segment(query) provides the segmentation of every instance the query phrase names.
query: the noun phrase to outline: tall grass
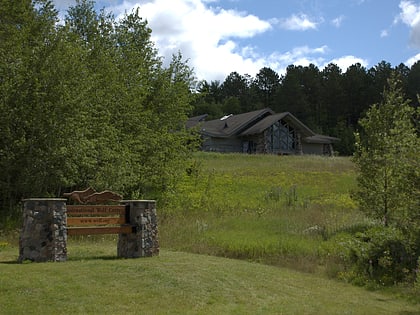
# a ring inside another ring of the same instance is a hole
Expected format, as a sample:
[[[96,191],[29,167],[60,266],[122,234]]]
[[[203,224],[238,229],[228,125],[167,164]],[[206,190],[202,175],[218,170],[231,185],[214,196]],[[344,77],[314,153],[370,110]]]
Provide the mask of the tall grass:
[[[282,156],[198,153],[193,164],[193,170],[179,185],[178,191],[174,192],[160,210],[161,216],[160,234],[162,246],[191,252],[211,254],[234,258],[241,258],[313,272],[319,269],[324,253],[323,246],[333,234],[370,223],[358,210],[350,195],[355,186],[355,169],[349,158],[331,158],[315,156]]]

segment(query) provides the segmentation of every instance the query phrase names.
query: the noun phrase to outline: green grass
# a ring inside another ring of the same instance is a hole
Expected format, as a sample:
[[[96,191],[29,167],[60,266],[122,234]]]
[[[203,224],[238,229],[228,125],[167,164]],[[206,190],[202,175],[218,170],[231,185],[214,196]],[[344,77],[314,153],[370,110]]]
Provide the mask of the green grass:
[[[0,250],[0,314],[220,314],[420,314],[418,306],[384,293],[374,292],[317,276],[286,269],[238,260],[163,250],[159,256],[150,258],[130,259],[115,259],[116,243],[111,237],[98,238],[88,240],[69,240],[68,249],[70,260],[64,263],[33,263],[15,264],[18,248],[11,244],[3,244]]]
[[[344,270],[340,260],[340,249],[333,242],[347,233],[360,230],[372,223],[357,208],[350,196],[356,184],[354,167],[349,158],[298,157],[282,156],[196,153],[191,175],[179,182],[178,190],[169,192],[166,199],[158,201],[159,234],[162,251],[158,257],[126,260],[116,258],[116,236],[103,236],[70,238],[68,245],[69,261],[64,263],[16,264],[18,252],[18,238],[16,233],[0,234],[0,314],[250,314],[420,314],[420,305],[407,300],[406,293],[413,294],[414,290],[397,287],[370,291],[336,280],[337,275]]]
[[[197,172],[190,176],[186,176],[183,182],[179,183],[180,188],[160,210],[161,242],[164,247],[196,253],[202,253],[227,257],[249,259],[260,262],[290,267],[303,271],[314,272],[321,269],[323,247],[328,239],[336,233],[356,227],[362,227],[371,223],[357,209],[356,205],[350,197],[351,191],[356,187],[354,166],[349,158],[329,158],[314,156],[283,156],[197,153],[196,157]]]

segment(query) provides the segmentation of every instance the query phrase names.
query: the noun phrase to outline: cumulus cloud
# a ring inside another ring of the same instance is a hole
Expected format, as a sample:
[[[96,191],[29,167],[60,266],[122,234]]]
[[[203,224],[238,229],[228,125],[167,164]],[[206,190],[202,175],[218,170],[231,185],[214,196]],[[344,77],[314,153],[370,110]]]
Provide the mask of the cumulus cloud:
[[[365,59],[359,58],[351,55],[345,56],[338,58],[334,59],[328,62],[329,65],[329,63],[333,63],[340,67],[340,69],[344,72],[346,72],[349,67],[359,62],[362,66],[367,67],[369,62]],[[327,63],[323,65],[326,67]]]
[[[278,22],[281,28],[288,30],[301,31],[303,31],[313,29],[317,29],[318,23],[314,21],[313,21],[305,14],[302,13],[298,14],[294,14],[289,17],[285,19],[280,19]]]
[[[416,63],[416,62],[420,60],[420,53],[419,53],[414,56],[408,59],[405,63],[408,67],[410,67]]]
[[[325,44],[317,47],[302,46],[283,51],[278,50],[271,53],[264,53],[257,47],[245,43],[249,39],[273,30],[274,26],[280,26],[287,30],[305,30],[316,29],[323,20],[314,21],[304,14],[298,14],[282,20],[276,19],[264,20],[252,14],[235,10],[228,10],[218,7],[218,0],[99,0],[96,7],[100,8],[104,7],[118,19],[138,8],[141,16],[147,20],[152,32],[152,39],[161,54],[167,62],[171,60],[171,56],[180,52],[194,70],[198,79],[213,80],[224,80],[228,74],[234,71],[243,74],[256,75],[261,68],[268,67],[283,75],[290,64],[307,66],[311,63],[321,68],[333,61],[344,71],[351,64],[359,62],[363,65],[367,65],[366,61],[352,56],[348,56],[329,61],[326,56],[331,52]],[[75,0],[54,0],[55,4],[66,5],[73,5]],[[338,17],[335,21],[337,28],[344,17]]]
[[[417,4],[412,1],[408,0],[402,0],[399,5],[401,12],[397,18],[397,21],[400,21],[410,27],[410,43],[413,47],[420,48],[420,4]]]
[[[140,15],[147,20],[152,31],[152,39],[156,44],[160,54],[167,60],[171,59],[171,55],[180,51],[184,57],[190,59],[189,63],[194,69],[198,79],[223,79],[232,71],[254,75],[263,65],[254,51],[254,47],[242,46],[238,44],[238,40],[249,38],[268,31],[272,28],[271,23],[248,13],[214,7],[208,4],[209,1],[197,0],[155,0],[135,3],[125,1],[121,5],[108,8],[120,18],[126,12],[130,12],[134,8],[140,7]]]

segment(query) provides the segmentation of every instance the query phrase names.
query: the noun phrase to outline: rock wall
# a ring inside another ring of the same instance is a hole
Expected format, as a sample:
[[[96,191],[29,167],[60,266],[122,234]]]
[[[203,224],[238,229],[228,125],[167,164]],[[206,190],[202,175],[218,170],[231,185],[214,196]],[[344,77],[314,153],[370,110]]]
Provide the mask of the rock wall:
[[[25,199],[23,209],[23,227],[21,231],[19,242],[19,256],[18,261],[21,262],[28,260],[36,262],[55,261],[65,261],[67,258],[66,205],[66,199]]]
[[[160,254],[159,253],[158,227],[156,209],[156,202],[153,200],[128,200],[122,201],[129,209],[129,223],[134,226],[135,233],[129,234],[119,234],[118,246],[117,253],[118,257],[130,258],[143,257],[148,257]]]

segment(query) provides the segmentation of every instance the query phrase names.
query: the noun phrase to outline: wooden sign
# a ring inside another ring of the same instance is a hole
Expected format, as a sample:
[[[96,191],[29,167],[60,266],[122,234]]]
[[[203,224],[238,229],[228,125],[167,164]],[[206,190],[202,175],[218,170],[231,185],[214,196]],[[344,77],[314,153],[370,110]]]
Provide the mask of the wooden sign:
[[[114,227],[86,227],[68,228],[67,230],[67,234],[70,235],[84,235],[105,234],[128,234],[133,233],[133,226],[129,225],[124,225],[126,226]]]
[[[67,205],[67,214],[70,215],[86,215],[90,214],[95,215],[121,215],[125,214],[125,205]]]
[[[102,203],[117,202],[122,200],[122,196],[114,192],[107,190],[100,192],[96,192],[96,190],[90,187],[82,191],[75,191],[68,193],[64,193],[63,196],[68,198],[80,204],[93,203]]]
[[[113,225],[120,224],[120,225],[125,223],[125,217],[68,217],[67,220],[67,225],[70,226],[77,226],[96,225]]]

